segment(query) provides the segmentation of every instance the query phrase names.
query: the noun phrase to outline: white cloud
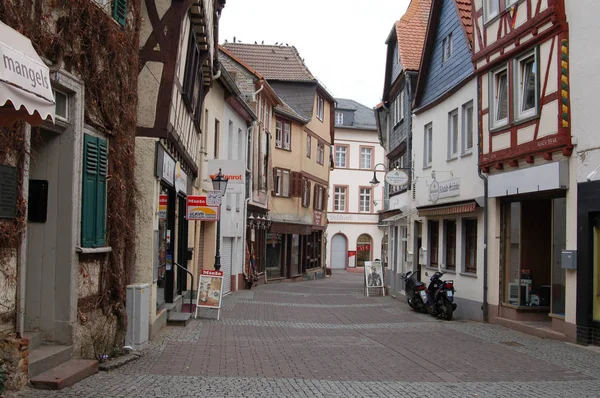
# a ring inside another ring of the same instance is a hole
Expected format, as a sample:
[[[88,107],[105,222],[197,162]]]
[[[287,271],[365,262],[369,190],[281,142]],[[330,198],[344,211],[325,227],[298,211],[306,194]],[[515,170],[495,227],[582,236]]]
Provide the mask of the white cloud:
[[[219,37],[220,44],[226,41],[232,42],[234,37],[244,43],[275,44],[276,42],[295,46],[311,71],[336,97],[353,99],[371,108],[379,103],[383,90],[386,50],[385,42],[394,24],[405,12],[410,0],[373,0],[369,1],[349,0],[306,0],[302,1],[276,0],[229,0],[221,14]]]

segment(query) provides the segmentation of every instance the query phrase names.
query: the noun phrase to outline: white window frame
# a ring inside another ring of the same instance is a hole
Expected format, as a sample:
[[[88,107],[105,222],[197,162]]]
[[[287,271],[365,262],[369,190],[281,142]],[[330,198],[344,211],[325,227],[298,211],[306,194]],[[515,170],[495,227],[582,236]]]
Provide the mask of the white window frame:
[[[335,186],[334,189],[334,206],[333,210],[337,212],[345,212],[346,210],[347,198],[347,187],[345,186]]]
[[[52,88],[54,99],[55,97],[55,117],[59,120],[66,122],[70,121],[69,120],[69,95],[63,91]],[[60,115],[57,113],[56,106],[58,103],[57,94],[64,96],[65,100],[65,115]]]
[[[285,169],[276,168],[275,173],[275,181],[274,192],[275,196],[286,197],[290,196],[289,188],[290,190],[290,171]]]
[[[359,168],[362,169],[372,169],[373,161],[373,148],[371,147],[361,147],[360,150],[360,161]],[[363,153],[363,150],[368,150],[368,156],[369,161],[367,166],[365,166],[365,161],[367,154],[367,153]]]
[[[462,135],[462,155],[464,155],[472,153],[475,139],[474,134],[474,117],[475,119],[473,102],[472,100],[462,105],[462,121],[461,125]],[[468,138],[470,134],[471,140],[471,146],[467,148]],[[471,112],[471,118],[469,121],[467,117],[469,108]]]
[[[517,121],[537,116],[539,105],[539,60],[537,47],[530,51],[516,58],[515,57],[513,71],[515,71],[515,84],[513,92],[514,92],[517,98],[513,101],[515,108],[515,119]],[[534,107],[525,111],[522,111],[522,107],[524,98],[524,93],[522,85],[524,77],[521,65],[524,61],[531,59],[532,57],[534,62],[535,84],[535,102]]]
[[[322,143],[318,143],[317,146],[317,163],[323,165],[324,163],[324,144]]]
[[[442,56],[442,60],[443,64],[445,62],[452,56],[453,52],[453,46],[452,33],[451,31],[443,40]]]
[[[346,145],[336,145],[335,148],[335,167],[338,168],[347,168],[348,162],[348,146]],[[341,158],[341,154],[343,157],[344,162],[338,162],[339,158]],[[342,154],[342,150],[343,148],[343,152]],[[340,157],[337,156],[340,155]],[[337,151],[340,150],[339,152]]]
[[[335,124],[342,125],[343,123],[343,118],[344,114],[341,112],[336,112],[336,115]]]
[[[433,152],[432,148],[433,128],[433,123],[431,122],[424,126],[424,143],[423,164],[423,168],[427,168],[432,166],[432,158]]]
[[[283,144],[283,122],[279,120],[276,121],[276,125],[275,144],[276,148],[282,148]]]
[[[486,23],[489,21],[495,18],[499,15],[500,11],[500,0],[484,0],[484,6],[483,4],[484,10],[485,21]],[[495,4],[496,6],[495,11],[493,11],[493,13],[490,12],[491,10],[490,4]]]
[[[448,138],[447,159],[450,160],[454,159],[458,156],[459,148],[459,121],[458,108],[457,108],[448,113]]]
[[[489,118],[492,129],[507,125],[509,120],[510,99],[509,90],[510,79],[508,65],[504,63],[504,65],[489,73],[489,83],[490,87],[489,94],[490,95],[489,102],[491,113]],[[497,76],[503,73],[506,73],[506,101],[507,113],[506,117],[499,119],[497,117],[497,112],[499,108],[498,96],[499,92],[498,93],[499,86],[497,82]]]
[[[359,212],[364,213],[371,213],[372,188],[368,187],[360,187],[359,190]]]
[[[291,150],[291,124],[283,122],[283,149],[290,150]]]
[[[317,118],[321,121],[323,121],[324,115],[324,99],[320,96],[318,94],[317,99]]]

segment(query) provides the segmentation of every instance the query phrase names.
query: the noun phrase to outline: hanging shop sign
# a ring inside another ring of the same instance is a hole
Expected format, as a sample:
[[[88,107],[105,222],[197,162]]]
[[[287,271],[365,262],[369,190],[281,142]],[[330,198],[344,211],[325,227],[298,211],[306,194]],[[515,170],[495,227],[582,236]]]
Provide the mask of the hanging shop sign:
[[[389,185],[394,186],[403,186],[407,184],[408,184],[409,178],[407,173],[401,170],[392,170],[386,173],[385,178],[385,180]]]
[[[433,180],[430,185],[429,195],[429,199],[432,203],[436,203],[440,198],[452,197],[460,195],[460,178],[456,178],[452,179],[438,182],[437,180]]]
[[[314,210],[313,213],[313,225],[320,226],[322,225],[322,214],[324,214],[320,211]]]
[[[156,176],[162,179],[166,183],[172,187],[176,186],[175,185],[175,178],[176,162],[174,158],[168,154],[164,147],[159,143],[157,141],[155,172]]]
[[[223,281],[224,275],[222,271],[212,270],[202,270],[198,286],[198,293],[196,302],[195,319],[198,315],[198,309],[202,307],[205,308],[217,309],[217,320],[220,320],[220,311],[222,299]]]
[[[55,101],[51,86],[49,69],[39,56],[28,38],[5,24],[0,22],[0,73],[0,108],[10,101],[15,111],[25,107],[26,112],[25,119],[32,124],[38,125],[49,117],[54,119]]]
[[[207,165],[209,172],[209,178],[204,181],[208,184],[211,184],[211,179],[217,176],[220,168],[224,178],[228,179],[226,193],[244,193],[246,180],[245,178],[246,172],[246,168],[245,161],[241,160],[224,160],[216,159],[214,160],[208,160]]]
[[[166,219],[167,217],[167,213],[168,195],[166,194],[160,194],[159,196],[159,200],[158,215],[159,219]]]
[[[181,163],[177,161],[175,171],[175,187],[176,191],[186,194],[187,194],[187,189],[188,177],[186,173],[181,168]]]
[[[218,221],[220,216],[220,206],[207,206],[207,196],[192,195],[187,197],[187,219],[191,221]]]

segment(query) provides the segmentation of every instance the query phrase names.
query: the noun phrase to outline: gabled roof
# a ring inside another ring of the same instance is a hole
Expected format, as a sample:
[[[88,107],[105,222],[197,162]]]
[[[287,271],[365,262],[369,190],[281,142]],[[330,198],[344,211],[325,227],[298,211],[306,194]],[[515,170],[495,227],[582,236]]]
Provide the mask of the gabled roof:
[[[400,61],[404,70],[418,71],[420,66],[421,57],[423,49],[431,5],[431,0],[412,0],[408,8],[404,15],[395,23],[395,27],[399,51]]]
[[[457,7],[457,11],[462,24],[463,29],[468,40],[472,48],[473,42],[473,32],[472,9],[472,0],[454,0]]]
[[[232,54],[250,65],[262,74],[266,79],[273,80],[298,81],[315,81],[315,78],[308,69],[301,58],[297,50],[294,46],[283,46],[256,44],[230,43],[226,43],[221,46]]]
[[[350,110],[354,112],[353,124],[348,126],[336,124],[336,127],[343,128],[356,128],[374,130],[376,129],[376,121],[374,115],[373,110],[353,100],[340,98],[336,98],[337,105],[335,109],[340,110]]]
[[[427,26],[426,35],[421,61],[421,69],[418,76],[415,93],[415,97],[413,101],[413,109],[419,109],[425,87],[435,43],[441,11],[445,0],[435,0],[432,6]],[[472,3],[473,0],[451,0],[455,5],[459,21],[469,45],[469,50],[472,51],[472,37],[473,27],[471,15]],[[459,87],[466,81],[463,81],[460,85],[453,88]]]

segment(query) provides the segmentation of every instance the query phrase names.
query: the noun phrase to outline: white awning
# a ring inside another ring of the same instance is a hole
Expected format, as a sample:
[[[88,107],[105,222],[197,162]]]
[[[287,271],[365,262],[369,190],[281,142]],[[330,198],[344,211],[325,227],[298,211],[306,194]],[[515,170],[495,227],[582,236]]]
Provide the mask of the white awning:
[[[37,54],[29,39],[0,21],[0,108],[10,104],[20,115],[16,119],[23,119],[32,124],[40,124],[49,117],[54,121],[55,102],[50,82],[49,69]],[[14,116],[14,110],[0,109],[0,118],[4,118],[10,115]]]

